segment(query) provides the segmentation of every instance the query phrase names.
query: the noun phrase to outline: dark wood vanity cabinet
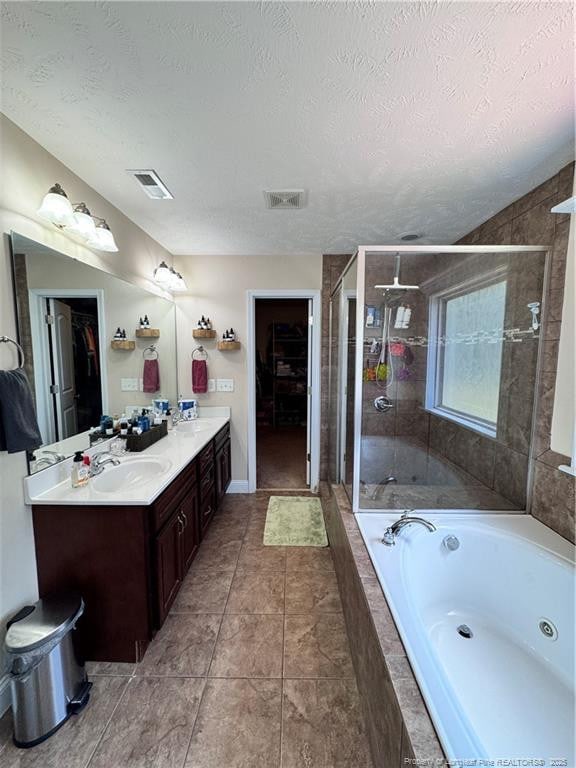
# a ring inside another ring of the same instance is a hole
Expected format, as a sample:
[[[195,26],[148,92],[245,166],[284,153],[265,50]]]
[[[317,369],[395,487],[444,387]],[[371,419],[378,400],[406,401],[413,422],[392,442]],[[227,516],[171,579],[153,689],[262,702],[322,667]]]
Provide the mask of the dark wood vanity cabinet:
[[[150,506],[113,505],[57,506],[32,506],[40,595],[76,589],[84,596],[86,608],[78,627],[81,650],[87,659],[98,661],[134,662],[140,660],[154,634],[162,625],[230,481],[230,431],[228,424],[180,473]]]
[[[215,484],[216,505],[219,506],[231,482],[231,447],[230,428],[227,424],[217,435],[215,439],[215,471],[216,475]]]

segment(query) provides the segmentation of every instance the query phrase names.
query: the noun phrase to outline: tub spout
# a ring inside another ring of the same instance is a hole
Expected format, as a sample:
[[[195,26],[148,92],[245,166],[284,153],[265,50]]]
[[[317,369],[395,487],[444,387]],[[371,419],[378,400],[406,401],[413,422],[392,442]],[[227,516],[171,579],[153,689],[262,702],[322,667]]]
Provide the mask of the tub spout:
[[[420,524],[427,528],[428,531],[432,532],[436,531],[436,527],[430,522],[418,516],[411,516],[407,512],[402,515],[400,519],[394,522],[391,526],[386,529],[382,539],[382,543],[388,546],[395,545],[397,537],[402,529],[406,526],[413,524]]]

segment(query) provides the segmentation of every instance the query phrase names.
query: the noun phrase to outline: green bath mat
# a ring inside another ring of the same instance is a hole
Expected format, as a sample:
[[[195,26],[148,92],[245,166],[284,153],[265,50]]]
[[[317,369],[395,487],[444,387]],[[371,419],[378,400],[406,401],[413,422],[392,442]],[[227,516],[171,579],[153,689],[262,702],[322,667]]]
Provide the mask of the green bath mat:
[[[322,511],[321,503],[319,498],[294,496],[270,496],[266,519],[263,541],[264,545],[279,546],[305,546],[326,547],[328,543]]]

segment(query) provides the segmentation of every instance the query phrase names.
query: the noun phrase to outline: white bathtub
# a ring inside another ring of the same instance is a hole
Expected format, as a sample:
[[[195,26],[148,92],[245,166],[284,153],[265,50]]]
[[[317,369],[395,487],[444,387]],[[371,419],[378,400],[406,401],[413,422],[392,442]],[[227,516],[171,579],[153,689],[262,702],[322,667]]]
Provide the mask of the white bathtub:
[[[356,518],[396,622],[414,672],[444,750],[449,760],[522,760],[542,762],[496,763],[492,765],[575,766],[574,728],[575,708],[574,692],[575,618],[574,546],[528,515],[455,514],[433,510],[414,513],[434,523],[437,529],[433,534],[417,524],[402,528],[394,547],[381,544],[383,532],[400,514],[360,513]],[[457,536],[461,546],[450,552],[442,542],[447,535]],[[557,629],[557,637],[547,637],[539,627],[544,620]],[[457,632],[460,625],[467,625],[474,635],[467,639]]]

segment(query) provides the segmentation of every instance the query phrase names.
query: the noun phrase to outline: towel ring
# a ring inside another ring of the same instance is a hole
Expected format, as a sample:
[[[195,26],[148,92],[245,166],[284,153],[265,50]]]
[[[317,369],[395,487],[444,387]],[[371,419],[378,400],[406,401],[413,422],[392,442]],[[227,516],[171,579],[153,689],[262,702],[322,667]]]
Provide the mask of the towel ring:
[[[23,350],[19,343],[13,339],[7,336],[3,335],[0,338],[0,343],[10,343],[16,346],[18,350],[19,354],[19,367],[24,367],[25,363],[25,355]]]
[[[143,355],[144,359],[159,359],[159,353],[155,344],[152,344],[144,349],[143,351]],[[146,357],[146,353],[147,353],[149,352],[155,355],[155,357]]]
[[[201,344],[192,351],[192,360],[196,359],[207,360],[208,358],[208,354],[204,347]],[[195,358],[196,353],[201,355],[201,357],[199,358]]]

